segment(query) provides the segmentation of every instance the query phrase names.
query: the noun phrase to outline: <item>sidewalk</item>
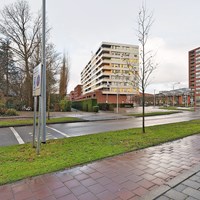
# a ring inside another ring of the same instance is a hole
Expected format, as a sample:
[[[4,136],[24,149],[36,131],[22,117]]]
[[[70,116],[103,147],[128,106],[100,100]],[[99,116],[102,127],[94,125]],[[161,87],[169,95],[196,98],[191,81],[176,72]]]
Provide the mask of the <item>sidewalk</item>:
[[[105,159],[71,169],[27,179],[14,183],[2,186],[0,186],[0,200],[86,200],[120,200],[151,199],[151,195],[154,193],[153,199],[177,199],[178,197],[177,192],[184,195],[179,198],[180,199],[194,199],[194,189],[197,195],[199,194],[200,183],[200,173],[198,173],[199,168],[197,167],[200,162],[200,135],[195,135],[183,139],[138,151],[128,153],[110,158]],[[169,182],[173,183],[176,179],[175,189],[168,186]],[[161,189],[163,190],[156,196],[155,197],[156,192]],[[179,179],[180,175],[186,178],[184,179]],[[200,196],[196,196],[196,199],[200,199]],[[173,198],[169,195],[174,195],[175,198]],[[197,171],[194,171],[194,166]],[[191,176],[185,176],[189,174]]]

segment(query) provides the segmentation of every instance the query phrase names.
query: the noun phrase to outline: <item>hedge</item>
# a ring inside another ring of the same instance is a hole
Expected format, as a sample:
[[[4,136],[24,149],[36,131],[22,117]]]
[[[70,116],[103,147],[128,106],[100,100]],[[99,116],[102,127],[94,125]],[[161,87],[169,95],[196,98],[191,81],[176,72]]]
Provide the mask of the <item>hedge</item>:
[[[117,108],[117,104],[113,103],[110,104],[106,103],[99,103],[98,105],[100,110],[102,110],[107,111],[105,110],[113,111],[116,106]],[[118,105],[120,106],[118,107],[123,108],[128,108],[133,107],[133,104],[123,103]]]
[[[72,108],[83,111],[89,112],[93,112],[93,107],[96,106],[97,106],[97,100],[95,99],[87,99],[85,100],[77,101],[73,101],[72,104]]]

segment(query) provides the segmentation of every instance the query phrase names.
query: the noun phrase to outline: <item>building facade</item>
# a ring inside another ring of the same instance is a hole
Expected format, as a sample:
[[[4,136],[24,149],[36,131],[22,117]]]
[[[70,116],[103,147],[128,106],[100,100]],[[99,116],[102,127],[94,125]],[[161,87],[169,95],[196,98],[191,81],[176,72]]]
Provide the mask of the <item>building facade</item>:
[[[191,90],[191,102],[194,102],[195,107],[196,106],[200,106],[200,47],[197,48],[190,51],[189,52],[189,83],[189,87]]]
[[[153,104],[157,105],[178,106],[183,106],[187,107],[189,106],[193,106],[193,104],[191,104],[191,90],[188,88],[181,88],[177,89],[168,91],[161,91],[157,94],[156,94],[154,98],[155,103]]]
[[[139,92],[138,84],[139,62],[139,46],[133,45],[114,43],[102,42],[99,48],[88,63],[84,68],[81,73],[81,77],[82,91],[84,96],[99,89],[104,97],[105,103],[112,103],[116,102],[116,96],[122,96],[126,99],[129,99],[131,95],[137,95]],[[112,102],[109,102],[109,99],[112,100]]]

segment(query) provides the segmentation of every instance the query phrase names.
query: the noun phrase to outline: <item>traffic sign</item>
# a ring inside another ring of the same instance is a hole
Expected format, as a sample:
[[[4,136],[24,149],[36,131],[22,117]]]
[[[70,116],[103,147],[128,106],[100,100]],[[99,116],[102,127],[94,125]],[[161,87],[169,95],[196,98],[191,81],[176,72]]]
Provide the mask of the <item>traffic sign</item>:
[[[33,96],[40,96],[41,94],[41,64],[40,64],[34,68],[33,71]]]

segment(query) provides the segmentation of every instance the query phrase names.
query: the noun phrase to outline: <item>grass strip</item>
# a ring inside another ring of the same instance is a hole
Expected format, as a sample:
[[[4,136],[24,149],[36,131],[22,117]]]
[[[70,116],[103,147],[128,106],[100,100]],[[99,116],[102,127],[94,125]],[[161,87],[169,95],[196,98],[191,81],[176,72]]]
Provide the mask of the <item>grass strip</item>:
[[[183,108],[170,106],[168,107],[159,107],[159,109],[170,110],[174,110],[187,111],[194,111],[194,108],[193,107],[189,108]]]
[[[145,113],[145,117],[154,116],[166,115],[180,113],[180,111],[168,111],[164,112],[153,112]],[[142,117],[142,113],[137,113],[135,114],[129,114],[128,116]]]
[[[3,119],[5,120],[0,121],[0,127],[18,126],[27,125],[33,125],[33,119],[5,119],[7,120]],[[74,122],[82,120],[80,118],[72,117],[62,117],[60,118],[52,118],[49,120],[47,120],[47,124],[56,123]]]
[[[31,146],[31,144],[17,145],[4,147],[0,147],[0,184],[3,184],[19,180],[25,178],[56,171],[87,163],[107,157],[117,155],[123,153],[156,145],[195,134],[200,133],[200,120],[193,120],[188,122],[184,122],[162,125],[158,125],[146,128],[146,134],[142,134],[140,128],[129,129],[125,130],[108,132],[90,135],[61,139],[48,141],[47,144],[41,144],[41,152],[40,156],[37,156],[35,150]]]

